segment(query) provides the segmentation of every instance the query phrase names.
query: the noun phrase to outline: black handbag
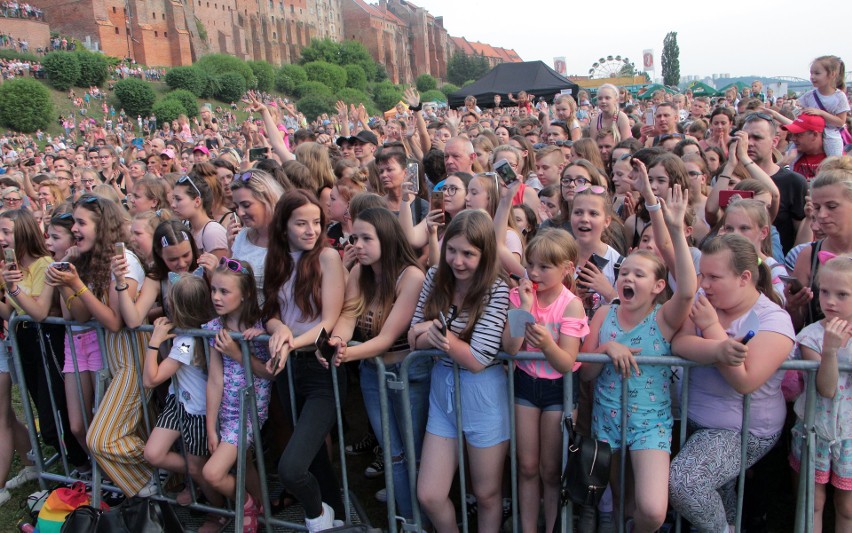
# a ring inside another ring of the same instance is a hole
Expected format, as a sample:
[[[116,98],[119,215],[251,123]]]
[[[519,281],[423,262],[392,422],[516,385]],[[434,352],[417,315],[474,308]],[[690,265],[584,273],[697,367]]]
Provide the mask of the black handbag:
[[[127,500],[122,504],[107,511],[102,511],[90,506],[81,506],[67,516],[60,533],[182,533],[185,529],[169,503],[134,497]]]
[[[561,505],[566,505],[571,502],[581,505],[597,506],[609,482],[612,452],[609,444],[592,438],[584,437],[574,431],[572,417],[566,416],[563,421],[568,435],[568,452],[567,461],[561,482]]]

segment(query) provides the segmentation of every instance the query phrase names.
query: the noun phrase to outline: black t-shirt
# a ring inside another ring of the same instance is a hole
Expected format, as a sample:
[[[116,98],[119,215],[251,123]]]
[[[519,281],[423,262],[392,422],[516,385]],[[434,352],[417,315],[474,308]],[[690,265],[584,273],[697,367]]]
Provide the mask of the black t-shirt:
[[[803,220],[805,216],[804,210],[805,198],[808,189],[807,182],[803,176],[786,168],[782,168],[771,177],[780,191],[780,206],[774,224],[779,233],[785,255],[794,245],[796,234],[796,229],[794,222]]]

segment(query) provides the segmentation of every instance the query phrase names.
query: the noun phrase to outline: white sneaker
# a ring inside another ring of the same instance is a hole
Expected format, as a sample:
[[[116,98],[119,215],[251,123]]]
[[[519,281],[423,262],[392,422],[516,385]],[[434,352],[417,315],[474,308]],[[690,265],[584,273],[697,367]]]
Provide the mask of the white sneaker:
[[[3,488],[1,489],[0,490],[0,507],[11,499],[11,495],[8,489],[7,488]]]
[[[323,511],[321,515],[315,518],[305,518],[305,525],[310,533],[318,532],[333,528],[334,526],[334,510],[327,504],[323,502],[322,507]]]
[[[380,502],[386,503],[388,499],[387,494],[387,490],[388,489],[385,488],[381,489],[375,493],[375,498]]]
[[[143,498],[148,498],[158,494],[158,487],[156,482],[152,478],[136,495],[136,497]]]
[[[36,466],[26,466],[20,470],[18,474],[6,482],[6,489],[16,489],[31,481],[37,480],[39,476]]]

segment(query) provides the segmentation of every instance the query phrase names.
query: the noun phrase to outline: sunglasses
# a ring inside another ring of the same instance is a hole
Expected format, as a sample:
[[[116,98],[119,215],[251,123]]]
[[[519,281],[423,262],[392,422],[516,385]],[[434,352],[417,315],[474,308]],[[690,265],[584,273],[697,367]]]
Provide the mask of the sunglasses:
[[[183,184],[188,182],[195,190],[199,198],[202,196],[200,191],[196,184],[193,181],[188,175],[185,175],[180,178],[177,181],[178,184]]]
[[[554,145],[560,147],[572,147],[573,145],[573,141],[571,140],[554,140],[556,141],[552,141],[552,145]]]
[[[103,208],[100,202],[100,197],[92,195],[88,195],[80,198],[77,203],[77,205],[85,204],[86,205],[90,205],[94,204],[102,214],[103,212]]]
[[[253,172],[249,171],[244,173],[232,176],[234,181],[239,181],[244,183],[249,182],[252,176],[252,173]]]
[[[64,221],[73,220],[73,215],[70,213],[61,213],[63,214],[56,215],[51,218],[51,223],[55,223],[57,222]]]
[[[591,194],[603,195],[607,194],[607,190],[604,186],[592,185],[583,185],[576,188],[576,193],[581,193],[588,190]]]
[[[745,122],[750,122],[754,120],[761,119],[770,122],[774,122],[774,118],[770,115],[762,112],[754,112],[749,114],[745,118]]]
[[[247,273],[247,269],[243,266],[241,262],[237,260],[225,257],[221,257],[219,261],[219,266],[223,268],[223,266],[235,273],[243,274]]]
[[[688,171],[687,174],[692,177],[697,177],[702,175],[705,173],[698,171]]]

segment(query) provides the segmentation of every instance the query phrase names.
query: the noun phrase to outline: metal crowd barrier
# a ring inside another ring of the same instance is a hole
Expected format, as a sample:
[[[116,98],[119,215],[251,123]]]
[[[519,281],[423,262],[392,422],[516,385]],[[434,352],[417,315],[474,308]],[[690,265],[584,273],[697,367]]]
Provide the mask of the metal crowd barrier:
[[[387,501],[388,531],[422,531],[425,521],[417,500],[417,466],[410,403],[408,369],[417,358],[442,356],[442,351],[420,350],[411,353],[401,364],[400,376],[388,371],[381,358],[374,359],[379,377],[379,392]],[[804,425],[806,433],[798,487],[794,532],[809,533],[813,530],[813,505],[814,501],[816,372],[820,365],[814,361],[785,361],[780,369],[805,371],[808,384]],[[403,391],[403,437],[414,518],[408,520],[397,516],[390,439],[388,390]],[[80,480],[72,477],[66,456],[61,449],[49,459],[43,456],[23,374],[20,351],[15,336],[11,334],[13,362],[22,396],[22,405],[42,489],[47,489],[47,481],[69,483]],[[268,488],[252,373],[247,371],[247,386],[240,390],[240,423],[243,428],[247,417],[251,417],[258,473],[260,478],[264,513],[260,519],[269,533],[274,526],[306,531],[305,524],[285,521],[271,516]],[[519,531],[516,424],[514,412],[514,382],[511,376],[517,360],[543,360],[541,353],[523,352],[513,357],[501,352],[498,358],[507,363],[511,439],[510,444],[510,462],[512,501],[512,531]],[[459,434],[457,446],[462,530],[468,532],[464,447],[461,416],[460,368],[456,363],[453,368],[455,393],[454,406]],[[682,367],[680,444],[686,442],[689,371],[700,364],[677,357],[636,356],[638,364]],[[342,486],[347,525],[351,523],[351,502],[342,429],[342,408],[339,394],[337,368],[331,368],[339,433],[338,448],[342,474]],[[71,335],[71,325],[81,325],[97,329],[104,365],[96,381],[94,404],[96,410],[104,393],[110,373],[105,355],[104,328],[98,323],[81,324],[48,317],[43,323],[65,325],[67,335]],[[197,488],[186,471],[186,478],[192,494],[191,508],[234,518],[236,532],[242,530],[245,491],[238,489],[233,509],[216,508],[197,503]],[[738,478],[736,532],[741,533],[749,416],[750,395],[745,395],[740,470]],[[92,485],[93,505],[99,505],[102,489],[119,492],[117,487],[102,484],[97,462],[92,459]],[[237,487],[245,486],[247,438],[241,430],[238,450]],[[565,374],[563,395],[563,409],[568,412],[573,409],[573,385],[570,374]],[[622,381],[622,442],[626,442],[627,420],[627,381]],[[561,508],[561,532],[573,532],[572,505]],[[239,333],[230,333],[240,344],[244,368],[251,369],[249,346]],[[141,367],[143,359],[139,343],[131,343],[140,387],[143,392]],[[291,414],[294,424],[297,416],[291,365],[286,365],[284,371],[289,373]],[[601,354],[579,354],[578,361],[594,363],[610,363],[609,357]],[[74,345],[70,342],[80,405],[84,405]],[[207,339],[215,336],[215,332],[199,330],[175,330],[179,333]],[[624,532],[624,500],[622,496],[617,512],[619,533]],[[51,389],[53,412],[61,439],[64,432]],[[31,321],[28,316],[12,316],[8,329],[13,332],[18,323]],[[627,454],[621,453],[620,485],[624,488]],[[143,422],[149,434],[152,424],[147,407],[143,411]],[[61,462],[63,474],[55,474],[47,470],[57,462]],[[567,457],[567,438],[563,438],[563,468]],[[852,372],[852,364],[840,364],[840,372]],[[176,504],[175,499],[160,495],[154,498]],[[154,326],[142,326],[137,331],[151,332]],[[90,414],[84,412],[84,425],[88,428]],[[46,351],[42,345],[42,361],[47,366]],[[682,527],[678,518],[675,530],[679,533]],[[253,340],[265,341],[268,335]],[[175,395],[180,394],[175,383]]]

